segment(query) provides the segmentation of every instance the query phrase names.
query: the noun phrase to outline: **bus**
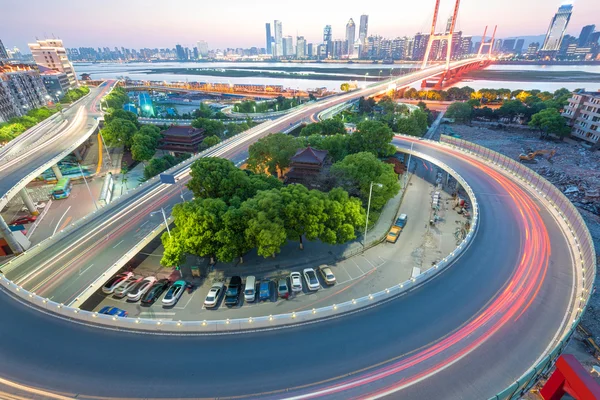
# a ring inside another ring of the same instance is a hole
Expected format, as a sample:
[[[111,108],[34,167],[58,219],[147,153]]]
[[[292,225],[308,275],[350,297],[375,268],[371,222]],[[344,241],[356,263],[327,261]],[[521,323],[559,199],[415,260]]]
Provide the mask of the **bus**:
[[[71,190],[70,178],[61,178],[56,184],[52,191],[52,195],[55,200],[67,198],[70,194]]]

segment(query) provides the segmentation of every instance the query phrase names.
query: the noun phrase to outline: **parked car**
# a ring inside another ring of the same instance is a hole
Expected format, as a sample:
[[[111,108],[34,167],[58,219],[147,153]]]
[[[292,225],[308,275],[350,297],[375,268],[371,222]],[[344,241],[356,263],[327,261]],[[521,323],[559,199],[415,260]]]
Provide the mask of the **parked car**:
[[[160,279],[154,283],[146,293],[142,296],[141,302],[145,305],[152,305],[162,294],[168,287],[171,282],[167,279]]]
[[[123,317],[127,317],[128,313],[127,311],[119,309],[120,308],[109,306],[105,306],[97,313],[102,314],[104,314],[114,316]]]
[[[394,226],[390,229],[390,230],[386,237],[386,242],[391,243],[396,243],[399,237],[401,230],[401,228]]]
[[[174,306],[177,302],[184,292],[187,284],[185,280],[178,280],[171,285],[161,303],[166,306]]]
[[[157,280],[155,277],[146,277],[131,289],[127,296],[128,301],[138,301],[150,288]]]
[[[336,283],[336,279],[331,269],[331,268],[326,265],[322,265],[319,269],[321,275],[323,279],[327,285],[333,285]]]
[[[289,298],[290,293],[288,288],[287,279],[283,278],[285,279],[280,279],[278,282],[278,296],[285,299]]]
[[[117,288],[115,289],[113,293],[113,297],[118,298],[122,298],[126,296],[136,285],[144,279],[143,277],[137,276],[133,276],[129,278],[128,278],[124,283]]]
[[[116,275],[109,280],[102,288],[103,293],[108,294],[112,294],[116,289],[125,284],[127,280],[133,277],[133,272],[126,272],[121,274]]]
[[[305,279],[307,283],[307,288],[312,291],[316,291],[320,288],[320,284],[318,280],[315,272],[313,268],[307,268],[303,270],[303,274]]]
[[[404,228],[405,224],[406,225],[408,217],[407,218],[407,214],[399,214],[401,215],[397,218],[395,223],[394,226],[396,226],[400,228]]]
[[[37,220],[37,216],[33,216],[27,215],[29,216],[25,216],[14,219],[9,225],[21,225],[31,223],[36,221]]]
[[[218,303],[219,298],[224,288],[224,284],[221,282],[217,283],[214,283],[210,289],[205,299],[204,304],[205,308],[215,308]]]
[[[254,302],[256,298],[256,278],[253,276],[248,276],[245,283],[244,298],[246,302]]]
[[[240,276],[233,276],[230,280],[229,285],[226,291],[225,304],[226,306],[231,307],[237,305],[239,301],[239,297],[241,292],[242,280]]]
[[[302,290],[302,278],[300,273],[298,272],[292,272],[290,275],[291,288],[292,292],[301,292]]]
[[[259,301],[267,301],[269,300],[271,296],[270,289],[270,280],[260,281],[259,292]]]

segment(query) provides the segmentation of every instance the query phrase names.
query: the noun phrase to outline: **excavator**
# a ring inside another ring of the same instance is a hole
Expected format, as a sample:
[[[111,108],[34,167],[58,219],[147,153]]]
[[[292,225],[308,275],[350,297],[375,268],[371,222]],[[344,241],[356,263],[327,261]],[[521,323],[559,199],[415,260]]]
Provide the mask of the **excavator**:
[[[548,154],[547,160],[551,163],[552,159],[556,153],[556,150],[552,149],[554,150],[539,150],[525,154],[521,154],[519,157],[520,162],[525,163],[534,163],[538,162],[534,159],[538,156]]]

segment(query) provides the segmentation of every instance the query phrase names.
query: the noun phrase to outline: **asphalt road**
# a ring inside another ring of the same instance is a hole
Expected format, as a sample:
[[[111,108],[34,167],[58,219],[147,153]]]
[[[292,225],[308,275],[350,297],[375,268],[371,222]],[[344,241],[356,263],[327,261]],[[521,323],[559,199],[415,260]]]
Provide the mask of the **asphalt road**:
[[[4,344],[0,349],[0,375],[4,378],[38,387],[84,396],[115,397],[226,397],[262,393],[261,397],[279,398],[318,392],[333,398],[346,398],[376,393],[389,394],[403,386],[409,386],[392,397],[417,398],[485,399],[506,387],[532,365],[552,340],[560,326],[572,297],[573,277],[568,247],[555,221],[521,189],[485,166],[451,151],[440,152],[433,146],[417,141],[414,149],[436,156],[458,171],[470,184],[480,200],[481,222],[479,232],[468,251],[447,271],[427,284],[397,299],[371,309],[342,318],[290,329],[222,336],[160,336],[109,331],[70,323],[41,314],[11,300],[4,293],[0,295],[1,318],[0,333]],[[175,200],[176,189],[149,196],[151,190],[161,191],[161,187],[142,189],[137,202],[108,209],[55,248],[49,248],[37,261],[46,261],[57,255],[53,268],[38,267],[42,274],[79,256],[104,267],[114,250],[106,251],[114,239],[130,237],[141,221],[135,217]],[[77,286],[94,267],[78,272],[74,265],[68,265],[67,279],[48,280],[47,284],[67,297],[68,285]],[[234,158],[248,147],[245,143],[219,155]],[[101,246],[100,237],[105,231],[118,235]],[[290,121],[284,118],[269,128],[278,131]],[[80,240],[75,252],[68,253],[67,246]],[[407,140],[396,140],[397,144],[409,147]],[[290,118],[305,118],[309,115],[294,114]],[[110,223],[109,217],[123,211]]]

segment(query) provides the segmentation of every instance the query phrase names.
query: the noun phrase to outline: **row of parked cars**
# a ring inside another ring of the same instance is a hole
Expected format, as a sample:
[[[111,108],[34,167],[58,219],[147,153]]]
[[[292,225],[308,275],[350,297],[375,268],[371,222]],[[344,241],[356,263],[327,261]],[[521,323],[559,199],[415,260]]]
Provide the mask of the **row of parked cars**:
[[[221,296],[225,291],[225,297],[224,304],[229,307],[234,306],[238,304],[242,293],[246,302],[265,301],[271,299],[271,280],[263,280],[258,283],[254,276],[247,276],[244,285],[240,276],[233,276],[227,286],[222,282],[217,282],[212,285],[205,299],[204,304],[205,308],[215,308],[218,304]],[[322,287],[313,268],[305,268],[302,273],[298,272],[292,272],[288,277],[282,278],[277,281],[277,295],[281,298],[288,299],[292,294],[302,292],[303,290],[303,277],[308,291],[316,291]],[[334,285],[337,281],[331,269],[327,265],[323,265],[317,269],[327,285]],[[242,284],[244,287],[242,291]]]
[[[163,306],[174,306],[182,295],[187,285],[187,281],[179,280],[172,282],[167,279],[158,279],[152,276],[146,277],[134,276],[133,272],[126,272],[117,275],[110,279],[102,288],[103,293],[107,294],[111,294],[116,298],[127,298],[127,301],[134,302],[141,300],[141,303],[148,306],[154,304],[166,290],[166,294],[162,300]]]

